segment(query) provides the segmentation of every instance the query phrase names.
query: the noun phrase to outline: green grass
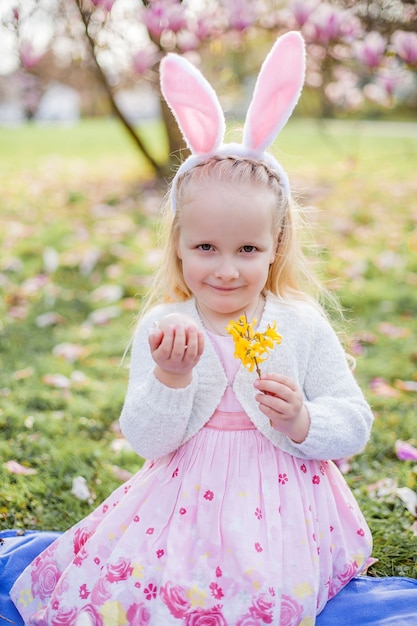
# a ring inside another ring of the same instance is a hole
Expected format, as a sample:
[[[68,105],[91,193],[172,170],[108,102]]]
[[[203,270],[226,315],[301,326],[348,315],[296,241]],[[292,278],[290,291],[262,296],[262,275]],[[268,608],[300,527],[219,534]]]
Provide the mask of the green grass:
[[[113,120],[89,120],[72,127],[30,125],[22,128],[0,128],[0,389],[0,528],[65,529],[79,520],[121,483],[118,471],[136,472],[142,460],[124,447],[116,426],[127,384],[127,364],[121,360],[132,333],[141,296],[159,259],[155,251],[155,228],[161,193],[151,185],[150,175],[122,128]],[[365,451],[351,460],[351,470],[346,476],[373,531],[377,563],[370,569],[373,575],[403,575],[417,577],[417,540],[411,529],[414,519],[393,490],[373,495],[375,483],[390,479],[395,486],[417,489],[417,463],[397,460],[394,445],[399,438],[417,446],[416,421],[416,394],[411,383],[417,383],[417,224],[416,193],[417,131],[410,126],[349,122],[321,123],[295,119],[283,132],[275,149],[286,168],[315,233],[316,250],[329,286],[336,292],[346,310],[345,340],[357,356],[356,375],[376,415],[372,437]],[[71,494],[72,480],[77,475],[85,476],[92,495],[90,501],[80,501]],[[12,459],[37,472],[26,476],[10,473],[3,464]],[[156,150],[163,146],[158,127],[147,126],[143,131]],[[73,359],[64,344],[75,346]]]

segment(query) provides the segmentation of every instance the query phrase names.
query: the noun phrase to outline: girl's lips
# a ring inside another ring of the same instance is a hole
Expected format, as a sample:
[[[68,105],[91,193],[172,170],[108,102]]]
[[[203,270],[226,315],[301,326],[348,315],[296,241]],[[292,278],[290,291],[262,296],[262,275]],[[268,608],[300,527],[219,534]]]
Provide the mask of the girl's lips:
[[[211,288],[218,291],[229,292],[235,291],[239,289],[241,288],[237,286],[235,287],[228,287],[222,286],[210,285]]]

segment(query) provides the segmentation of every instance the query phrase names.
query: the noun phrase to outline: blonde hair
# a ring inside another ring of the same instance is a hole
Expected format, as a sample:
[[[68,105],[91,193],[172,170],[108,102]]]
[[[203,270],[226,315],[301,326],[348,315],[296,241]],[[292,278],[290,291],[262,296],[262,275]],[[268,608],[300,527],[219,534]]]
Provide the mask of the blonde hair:
[[[161,234],[163,238],[163,255],[162,262],[154,278],[152,286],[144,300],[142,313],[157,303],[189,300],[193,295],[185,283],[182,270],[182,264],[177,254],[177,247],[181,223],[181,208],[188,197],[197,189],[199,184],[216,183],[223,181],[237,185],[248,184],[255,185],[260,189],[271,191],[276,200],[273,209],[273,230],[278,242],[275,260],[270,266],[264,291],[272,293],[285,300],[306,300],[321,308],[319,303],[327,293],[312,268],[301,241],[301,227],[305,225],[300,210],[293,199],[286,199],[277,173],[272,170],[264,163],[245,157],[240,158],[223,156],[215,156],[187,171],[177,179],[176,199],[177,209],[174,214],[167,193],[161,224]]]

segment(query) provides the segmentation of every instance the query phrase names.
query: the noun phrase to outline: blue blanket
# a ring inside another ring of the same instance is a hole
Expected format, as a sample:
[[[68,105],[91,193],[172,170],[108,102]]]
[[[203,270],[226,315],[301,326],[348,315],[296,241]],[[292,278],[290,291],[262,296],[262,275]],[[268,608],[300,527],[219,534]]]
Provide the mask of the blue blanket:
[[[417,579],[395,577],[377,578],[363,576],[354,578],[338,595],[329,602],[322,613],[317,617],[316,626],[335,626],[341,624],[345,626],[417,626]],[[9,598],[9,591],[13,583],[23,569],[44,549],[60,535],[56,532],[44,532],[28,531],[20,537],[14,530],[0,531],[0,626],[6,626],[11,623],[15,626],[24,626],[22,619]]]

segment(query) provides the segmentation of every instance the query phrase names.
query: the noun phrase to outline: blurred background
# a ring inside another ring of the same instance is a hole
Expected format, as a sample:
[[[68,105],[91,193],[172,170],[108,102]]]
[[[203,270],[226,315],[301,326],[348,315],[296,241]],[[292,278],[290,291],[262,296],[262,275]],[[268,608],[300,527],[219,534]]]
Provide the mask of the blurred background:
[[[246,109],[258,68],[276,35],[291,29],[301,30],[309,49],[306,88],[296,114],[309,117],[415,120],[417,115],[417,14],[415,2],[400,0],[336,0],[329,2],[314,0],[187,0],[2,0],[0,4],[0,124],[23,124],[29,121],[75,121],[80,118],[115,115],[157,175],[162,173],[169,154],[177,153],[181,146],[181,138],[160,98],[158,82],[158,64],[166,52],[173,51],[186,55],[198,65],[215,86],[227,116],[240,118]],[[166,151],[157,158],[143,142],[135,127],[139,121],[162,118],[167,136]]]

